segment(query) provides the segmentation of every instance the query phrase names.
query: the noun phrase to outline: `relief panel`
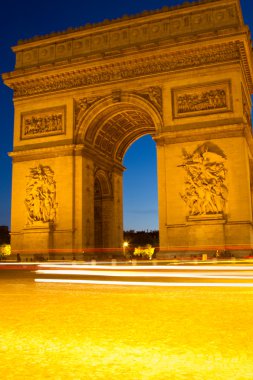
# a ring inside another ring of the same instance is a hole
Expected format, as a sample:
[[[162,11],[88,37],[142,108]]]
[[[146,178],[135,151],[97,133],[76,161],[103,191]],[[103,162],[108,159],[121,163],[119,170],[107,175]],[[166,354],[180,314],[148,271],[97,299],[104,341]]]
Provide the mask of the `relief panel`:
[[[28,177],[28,181],[26,186],[26,190],[25,205],[27,210],[28,216],[28,223],[29,225],[33,224],[37,222],[46,223],[55,223],[58,206],[56,199],[56,182],[54,178],[54,171],[48,166],[39,165],[30,169],[30,173]]]
[[[32,49],[25,51],[23,54],[23,60],[22,60],[20,55],[19,60],[19,61],[23,63],[24,66],[28,66],[33,65],[38,63],[38,49]]]
[[[183,201],[185,202],[188,209],[189,217],[202,216],[214,216],[223,215],[227,199],[228,190],[225,184],[227,171],[225,167],[226,157],[222,150],[217,145],[207,142],[196,148],[192,154],[183,150],[183,164],[178,166],[183,168],[185,172],[185,189],[184,193],[180,195]]]
[[[232,104],[231,85],[229,81],[223,81],[210,84],[204,84],[200,86],[183,87],[179,88],[172,89],[173,114],[173,118],[179,118],[195,116],[206,114],[224,112],[232,111]]]
[[[226,9],[222,8],[213,10],[213,22],[215,26],[219,26],[221,25],[225,26],[230,25],[237,24],[238,20],[238,18],[236,14],[236,10],[234,6],[231,6]]]
[[[46,110],[30,112],[22,113],[21,116],[21,125],[20,138],[21,140],[58,135],[65,134],[66,130],[66,109],[63,105],[62,107],[58,107],[46,109]]]
[[[47,45],[49,46],[44,46],[40,48],[39,49],[39,62],[44,63],[42,62],[46,62],[53,61],[55,58],[55,45]]]
[[[72,43],[70,42],[67,42],[59,44],[56,47],[56,58],[59,58],[68,57],[69,55],[72,51]]]

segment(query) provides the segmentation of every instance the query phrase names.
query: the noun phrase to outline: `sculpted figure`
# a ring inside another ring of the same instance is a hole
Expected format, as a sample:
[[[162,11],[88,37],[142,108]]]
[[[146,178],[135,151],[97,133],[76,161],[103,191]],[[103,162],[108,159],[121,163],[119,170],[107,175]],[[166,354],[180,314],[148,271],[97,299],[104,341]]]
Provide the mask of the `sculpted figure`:
[[[226,203],[227,189],[224,183],[226,174],[225,163],[225,158],[223,154],[208,150],[208,146],[204,144],[203,146],[199,148],[192,154],[184,153],[184,163],[179,167],[183,167],[186,173],[185,184],[185,190],[184,194],[180,194],[187,206],[189,211],[189,215],[201,215],[220,214],[224,211],[225,203]]]
[[[212,90],[194,94],[190,93],[178,96],[177,100],[178,106],[178,113],[185,113],[189,112],[202,111],[212,109],[222,108],[226,107],[226,94],[225,90],[221,89],[215,89],[217,90]]]
[[[50,167],[46,166],[39,165],[36,167],[30,169],[30,173],[29,178],[26,189],[26,194],[25,203],[28,213],[28,220],[31,224],[37,221],[46,222],[54,222],[56,217],[57,206],[56,199],[56,184],[54,178],[54,173]]]

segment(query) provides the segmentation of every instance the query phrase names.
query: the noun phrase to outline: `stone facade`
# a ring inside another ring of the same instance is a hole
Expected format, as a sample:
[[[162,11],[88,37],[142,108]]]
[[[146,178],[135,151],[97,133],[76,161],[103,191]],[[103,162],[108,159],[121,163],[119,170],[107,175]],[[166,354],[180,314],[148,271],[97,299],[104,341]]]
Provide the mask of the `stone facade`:
[[[30,251],[36,247],[39,252],[62,249],[81,251],[91,247],[122,247],[123,231],[122,189],[123,157],[128,147],[142,135],[151,134],[157,143],[159,218],[161,257],[169,250],[219,246],[221,250],[232,246],[250,248],[253,240],[252,222],[252,165],[251,102],[253,69],[252,48],[248,29],[243,20],[239,0],[211,0],[141,14],[135,17],[116,20],[21,42],[13,50],[16,55],[15,71],[3,75],[4,82],[13,89],[15,109],[13,161],[12,216],[12,249]]]

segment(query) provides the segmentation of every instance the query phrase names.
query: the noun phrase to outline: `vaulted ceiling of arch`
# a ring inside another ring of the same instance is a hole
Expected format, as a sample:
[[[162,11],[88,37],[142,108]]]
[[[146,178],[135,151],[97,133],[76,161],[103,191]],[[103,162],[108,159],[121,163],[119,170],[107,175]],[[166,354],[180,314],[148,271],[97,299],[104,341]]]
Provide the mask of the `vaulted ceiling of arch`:
[[[141,136],[150,133],[154,133],[155,127],[152,118],[144,111],[137,108],[128,109],[112,115],[105,120],[99,122],[100,125],[94,138],[93,145],[98,151],[109,157],[122,161],[125,152],[131,143]]]

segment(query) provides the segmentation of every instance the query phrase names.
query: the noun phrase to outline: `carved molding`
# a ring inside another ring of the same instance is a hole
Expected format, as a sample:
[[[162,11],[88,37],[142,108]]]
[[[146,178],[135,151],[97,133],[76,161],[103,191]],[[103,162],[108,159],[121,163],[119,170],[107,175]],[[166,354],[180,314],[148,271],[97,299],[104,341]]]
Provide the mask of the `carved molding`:
[[[95,184],[97,181],[97,194],[96,193],[96,188],[95,191],[95,199],[97,195],[101,197],[104,198],[113,196],[112,176],[112,172],[107,170],[105,170],[99,167],[95,166],[94,169],[94,174]]]
[[[71,145],[63,145],[58,146],[42,147],[34,149],[28,149],[16,150],[7,154],[12,158],[13,162],[18,162],[38,160],[43,159],[62,156],[67,156],[82,155],[84,150],[84,144],[79,144],[75,145],[69,144]]]
[[[37,43],[33,43],[33,47],[22,46],[22,51],[19,45],[16,49],[16,68],[30,67],[64,60],[77,59],[87,56],[114,50],[125,49],[137,45],[145,45],[159,41],[175,39],[182,36],[216,31],[220,29],[233,28],[240,26],[240,20],[237,8],[235,4],[226,4],[208,4],[208,7],[199,9],[196,6],[185,9],[181,12],[178,7],[174,10],[164,12],[160,11],[160,15],[148,16],[148,11],[145,17],[137,17],[137,20],[130,20],[125,24],[120,23],[117,27],[113,22],[109,22],[102,29],[90,30],[80,30],[75,33],[71,31],[64,36],[64,39],[56,36],[55,40],[50,43],[49,36],[44,36],[45,41],[41,37]]]
[[[112,99],[114,103],[122,101],[121,100],[122,96],[122,92],[119,88],[118,90],[113,90],[112,93]]]
[[[41,137],[47,137],[57,135],[65,134],[66,130],[66,109],[63,105],[62,107],[47,108],[47,109],[39,111],[26,112],[21,114],[21,125],[20,136],[21,140],[30,139]]]
[[[251,108],[248,101],[244,90],[243,85],[241,86],[242,92],[242,101],[243,109],[243,113],[247,122],[250,126],[251,128],[252,124],[251,113]]]
[[[189,216],[201,216],[199,217],[213,216],[218,218],[223,215],[227,198],[227,188],[225,184],[226,175],[227,171],[225,165],[226,157],[220,148],[211,142],[206,142],[195,149],[195,151],[191,154],[183,150],[183,164],[178,166],[183,168],[186,174],[185,181],[185,189],[184,194],[180,194],[181,197],[186,204],[189,212]]]
[[[161,74],[194,67],[206,66],[212,64],[223,63],[240,59],[240,42],[234,42],[225,44],[215,45],[200,49],[188,50],[155,56],[131,60],[91,68],[87,70],[80,70],[73,72],[49,76],[43,78],[24,81],[24,76],[22,82],[9,80],[5,76],[5,80],[12,89],[13,87],[15,97],[20,97],[51,92],[79,87],[83,87],[98,84],[135,78],[147,75],[157,74]]]

